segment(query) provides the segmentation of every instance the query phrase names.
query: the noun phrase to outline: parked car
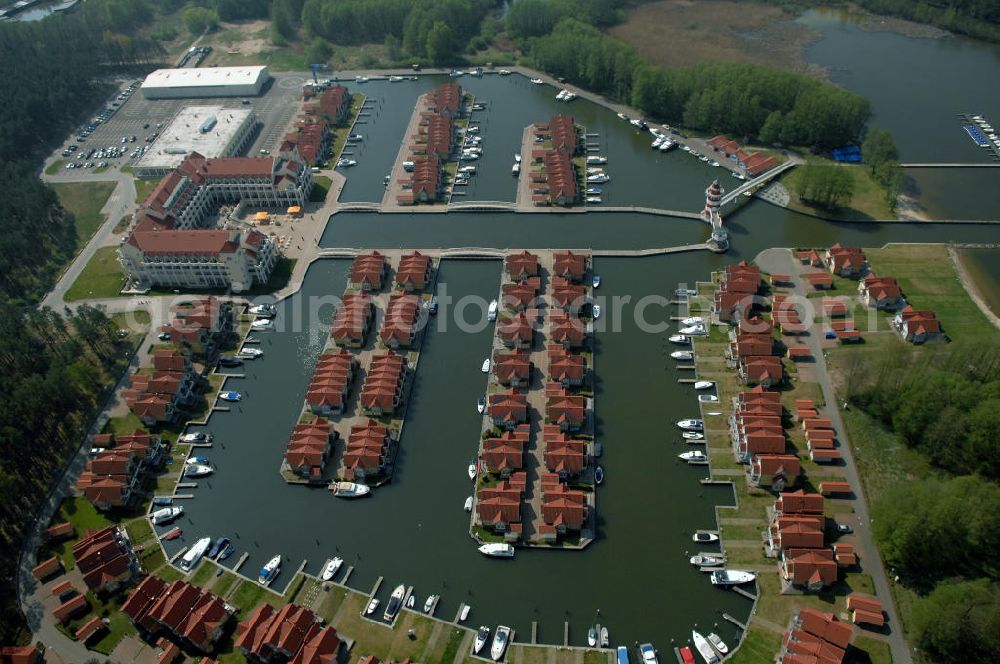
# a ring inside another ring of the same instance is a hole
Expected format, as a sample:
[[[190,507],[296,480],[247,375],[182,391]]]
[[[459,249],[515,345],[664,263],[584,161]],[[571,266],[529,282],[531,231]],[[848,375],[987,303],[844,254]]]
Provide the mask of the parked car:
[[[853,533],[853,528],[847,524],[837,523],[836,526],[837,532],[841,534],[848,534]]]

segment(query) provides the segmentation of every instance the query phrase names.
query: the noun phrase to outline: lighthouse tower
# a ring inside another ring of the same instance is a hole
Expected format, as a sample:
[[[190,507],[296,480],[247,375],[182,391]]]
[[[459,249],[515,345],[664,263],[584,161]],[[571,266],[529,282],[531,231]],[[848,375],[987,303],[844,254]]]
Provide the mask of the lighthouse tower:
[[[724,191],[718,180],[714,180],[706,190],[706,198],[705,207],[702,212],[702,218],[712,226],[712,234],[708,243],[713,251],[722,252],[728,250],[728,234],[722,224],[722,219],[720,213]]]

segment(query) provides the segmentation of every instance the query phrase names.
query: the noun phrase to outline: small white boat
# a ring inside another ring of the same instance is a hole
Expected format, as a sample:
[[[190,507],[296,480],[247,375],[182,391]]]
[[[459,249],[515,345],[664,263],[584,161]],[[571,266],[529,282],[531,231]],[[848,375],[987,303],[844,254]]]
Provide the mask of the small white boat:
[[[254,348],[244,347],[239,352],[240,357],[247,358],[256,358],[260,357],[264,355],[264,351],[258,348]]]
[[[460,161],[474,161],[480,159],[480,153],[470,151],[466,151],[461,154]]]
[[[589,196],[585,199],[587,203],[594,204],[600,204],[603,202],[601,197],[597,196]]]
[[[719,541],[719,537],[716,532],[712,531],[698,530],[692,537],[692,541],[698,543],[711,543]]]
[[[686,297],[695,296],[697,295],[697,290],[693,289],[679,288],[674,290],[674,294],[678,296]]]
[[[678,145],[672,141],[666,140],[660,145],[659,150],[664,153],[669,151],[675,148]]]
[[[589,195],[599,195],[602,193],[602,189],[599,187],[586,187],[585,193]]]
[[[329,490],[336,496],[340,498],[350,499],[363,497],[370,494],[371,489],[368,485],[357,483],[340,481],[342,482],[336,482],[330,485]]]
[[[555,95],[556,100],[562,101],[566,98],[565,97],[569,92],[570,91],[564,89],[559,92]]]
[[[685,335],[678,335],[672,335],[669,337],[669,341],[675,344],[682,345],[689,345],[691,342],[691,338]]]
[[[713,572],[711,576],[711,581],[713,585],[728,586],[740,585],[754,581],[756,577],[755,573],[747,571],[723,569]]]
[[[343,559],[339,557],[334,557],[325,564],[321,572],[321,579],[324,581],[328,581],[332,580],[343,563]]]
[[[587,636],[587,642],[589,647],[594,647],[597,643],[597,633],[596,628],[592,626],[589,628]]]
[[[192,456],[194,457],[189,457],[185,460],[185,464],[190,465],[199,464],[210,465],[209,459],[207,457],[199,456]]]
[[[491,362],[490,357],[484,360],[481,366],[482,373],[489,373],[491,366]]]
[[[498,307],[499,309],[498,301],[495,299],[490,302],[488,309],[488,321],[496,321],[498,314]]]
[[[503,657],[508,644],[511,631],[509,627],[500,625],[496,628],[496,632],[491,647],[491,658],[495,661],[500,661]]]
[[[701,380],[694,383],[694,389],[699,390],[712,389],[715,385],[714,381]]]
[[[594,274],[592,278],[592,287],[595,289],[599,288],[601,283],[601,276],[598,274]]]
[[[365,83],[369,81],[368,77],[361,75],[357,75],[355,78],[355,82],[358,83]]]
[[[704,660],[706,664],[718,664],[720,660],[717,654],[708,641],[698,631],[692,631],[692,638],[695,648]]]
[[[405,80],[403,76],[399,76],[397,75],[395,76],[390,76],[388,80],[390,81],[388,82],[400,82]]]
[[[372,598],[366,607],[365,611],[365,615],[370,615],[374,614],[378,607],[381,602],[376,598]]]
[[[241,401],[242,396],[240,392],[232,391],[227,391],[219,394],[219,398],[224,401],[231,402],[237,402]]]
[[[480,626],[477,631],[472,650],[473,654],[479,654],[489,639],[490,634],[490,630],[488,626]]]
[[[699,431],[703,430],[703,424],[702,420],[696,419],[684,419],[677,422],[677,426],[682,429],[690,431]]]
[[[464,173],[468,173],[473,174],[477,172],[477,166],[463,166],[458,169],[458,172]]]
[[[701,403],[719,403],[720,400],[718,396],[714,395],[702,394],[704,395],[698,395],[698,401]]]
[[[515,163],[521,163],[522,159],[521,154],[519,153],[515,153],[514,155],[514,159]]]
[[[471,610],[471,606],[467,604],[463,605],[463,606],[458,618],[458,622],[462,623],[467,619],[469,614]]]
[[[710,643],[721,655],[725,655],[729,650],[728,646],[722,640],[715,632],[709,634],[707,638]]]
[[[469,496],[466,500],[464,504],[464,511],[471,512],[473,505],[473,500],[474,500],[473,496]]]
[[[264,331],[270,331],[274,329],[274,323],[273,319],[267,318],[260,318],[251,322],[250,326],[251,330],[259,332]]]
[[[529,79],[532,84],[536,84],[536,85],[544,83],[543,82],[543,80],[539,78],[533,78]]]
[[[168,507],[157,510],[150,514],[153,525],[160,525],[168,523],[183,514],[183,506],[175,506],[173,507]]]
[[[401,608],[406,589],[404,585],[400,583],[393,591],[384,611],[383,616],[384,620],[391,622],[393,621]]]
[[[725,559],[722,555],[708,554],[696,554],[698,555],[691,556],[689,560],[690,564],[699,567],[713,567],[722,565],[725,563]]]
[[[710,162],[710,165],[713,167],[720,167],[720,163],[714,160]]]
[[[708,333],[706,328],[702,325],[691,325],[693,326],[682,327],[679,331],[679,333],[692,336],[706,336]]]
[[[610,177],[606,174],[602,173],[600,174],[588,175],[586,179],[587,183],[605,183],[610,181]]]
[[[682,438],[688,440],[704,440],[704,434],[694,431],[686,431],[682,433]]]
[[[211,442],[213,438],[211,434],[206,432],[194,432],[190,433],[185,433],[178,438],[178,442],[185,443],[202,443]]]
[[[516,176],[519,175],[520,171],[521,164],[519,162],[515,162],[512,166],[511,171],[512,175]]]
[[[414,608],[415,604],[415,598],[413,594],[411,594],[407,599],[406,604],[407,608]]]
[[[272,304],[265,303],[249,307],[248,311],[251,315],[264,318],[269,317],[274,317],[276,314],[276,307]]]
[[[599,318],[601,313],[601,309],[600,305],[596,304],[593,304],[592,307],[593,317],[595,320]]]
[[[467,468],[467,473],[470,479],[471,480],[475,480],[477,473],[477,463],[470,463]]]
[[[704,325],[705,319],[701,317],[689,317],[682,320],[681,323],[686,326]]]
[[[186,465],[183,472],[184,477],[189,478],[196,478],[205,477],[212,474],[215,470],[210,466],[199,464],[192,464],[190,465]]]
[[[337,166],[342,168],[355,166],[358,162],[355,160],[346,158],[342,158],[337,161]]]
[[[431,594],[433,595],[429,595],[424,604],[423,609],[424,613],[430,614],[434,607],[438,599],[437,595]]]
[[[485,397],[480,397],[477,403],[477,412],[482,415],[485,411],[486,403]]]
[[[488,557],[507,558],[513,558],[515,553],[514,547],[510,544],[506,543],[487,543],[478,547],[479,552]]]
[[[689,463],[703,463],[708,461],[707,457],[704,452],[697,450],[692,450],[679,454],[678,457],[683,460]]]
[[[504,76],[511,75],[512,72],[510,70],[502,69],[498,72],[499,75]]]
[[[691,360],[695,357],[693,351],[673,351],[670,355],[672,359],[679,360]]]
[[[184,554],[179,564],[181,570],[188,571],[194,568],[207,551],[211,545],[212,541],[211,537],[205,537],[196,541],[194,545]]]
[[[277,577],[280,572],[281,555],[279,554],[270,559],[260,571],[258,577],[258,582],[263,585],[269,586],[273,580]]]
[[[595,470],[595,483],[600,486],[604,480],[604,472],[603,467],[597,466]]]
[[[649,643],[644,643],[639,646],[639,648],[643,664],[658,664],[658,661],[654,647]]]
[[[658,135],[655,139],[651,144],[651,149],[659,149],[666,137]]]
[[[607,163],[607,158],[603,156],[599,155],[588,155],[585,162],[589,165],[602,165]]]
[[[589,175],[600,174],[605,172],[603,168],[595,167],[587,167],[585,172]]]

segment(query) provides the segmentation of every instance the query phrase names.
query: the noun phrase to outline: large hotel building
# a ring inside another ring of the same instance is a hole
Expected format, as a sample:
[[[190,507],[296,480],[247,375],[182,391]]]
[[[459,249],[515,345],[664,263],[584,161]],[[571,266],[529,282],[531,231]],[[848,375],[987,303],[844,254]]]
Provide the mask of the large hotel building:
[[[179,166],[164,177],[135,213],[133,226],[117,252],[129,288],[224,288],[240,292],[267,281],[279,257],[277,248],[270,238],[242,223],[215,226],[213,216],[223,204],[240,204],[254,208],[279,208],[305,205],[314,181],[296,148],[272,157],[261,158],[245,157],[207,158],[196,152],[190,153]]]

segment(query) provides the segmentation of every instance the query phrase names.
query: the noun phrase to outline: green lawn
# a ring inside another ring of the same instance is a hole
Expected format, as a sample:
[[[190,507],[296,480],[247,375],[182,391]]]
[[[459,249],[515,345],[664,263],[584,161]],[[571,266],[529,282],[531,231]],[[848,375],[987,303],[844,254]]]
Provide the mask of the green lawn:
[[[256,583],[248,581],[243,581],[241,585],[237,588],[228,601],[228,603],[240,609],[244,617],[259,603],[267,591]]]
[[[117,297],[123,285],[123,276],[121,267],[117,261],[117,248],[112,246],[99,248],[93,257],[67,292],[65,297],[66,301],[75,301],[83,299]]]
[[[348,117],[345,122],[345,126],[336,128],[332,143],[330,148],[331,160],[334,164],[341,157],[341,153],[344,148],[348,136],[351,132],[353,125],[361,111],[362,106],[366,98],[364,94],[355,92],[351,94],[351,106]]]
[[[104,514],[97,511],[89,501],[82,497],[73,497],[64,501],[52,520],[51,525],[67,522],[74,524],[76,535],[72,539],[49,545],[44,545],[39,553],[39,560],[44,559],[53,554],[58,556],[67,570],[73,568],[75,563],[72,554],[72,546],[89,530],[97,530],[113,524]]]
[[[78,251],[85,245],[106,219],[100,212],[116,186],[114,182],[81,182],[79,183],[54,183],[50,185],[56,193],[63,208],[72,213],[75,219]]]
[[[62,159],[57,159],[44,170],[45,174],[50,175],[56,175],[62,171],[66,160]]]
[[[310,202],[320,202],[324,201],[328,192],[332,185],[332,181],[329,177],[318,175],[313,178],[314,182],[314,185],[310,194]]]
[[[203,588],[207,582],[213,578],[215,573],[218,568],[214,565],[204,560],[202,560],[194,574],[191,577],[190,582]]]
[[[763,664],[773,662],[776,654],[781,647],[781,636],[768,630],[755,626],[751,623],[750,628],[741,646],[728,661],[732,664]]]
[[[141,204],[148,196],[160,181],[159,179],[142,179],[136,178],[134,181],[134,185],[136,192],[136,204]]]
[[[892,664],[893,661],[890,648],[887,643],[865,636],[856,636],[852,643],[847,656],[850,659],[853,654],[854,658],[848,661],[855,661],[868,662],[871,664]],[[860,653],[850,651],[861,651]]]
[[[789,209],[825,217],[854,221],[875,220],[892,220],[897,218],[886,202],[884,190],[871,176],[871,169],[864,165],[841,164],[823,157],[811,155],[806,158],[809,164],[833,165],[850,170],[854,176],[855,188],[853,199],[846,206],[832,211],[810,205],[801,201],[796,192],[797,183],[801,171],[796,168],[783,175],[781,180],[790,194]]]
[[[128,522],[126,525],[126,529],[133,544],[140,544],[149,540],[153,540],[155,536],[153,530],[148,521],[145,517],[141,517]]]

